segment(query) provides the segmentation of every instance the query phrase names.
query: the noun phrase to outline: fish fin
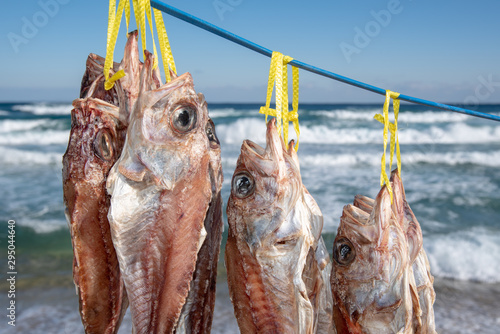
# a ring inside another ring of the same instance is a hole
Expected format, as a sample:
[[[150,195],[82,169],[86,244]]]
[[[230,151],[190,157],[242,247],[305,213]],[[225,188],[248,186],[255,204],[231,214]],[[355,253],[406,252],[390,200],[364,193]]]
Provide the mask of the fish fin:
[[[359,237],[359,243],[371,243],[375,241],[378,236],[377,228],[373,221],[372,217],[362,210],[350,204],[344,206],[341,218],[341,227],[345,224],[346,228],[353,229]]]
[[[265,150],[267,156],[271,158],[275,156],[277,161],[283,160],[284,143],[280,133],[277,132],[276,123],[276,119],[274,118],[268,122],[266,136],[266,141],[267,145]]]
[[[384,231],[387,227],[393,223],[394,214],[392,210],[391,202],[391,198],[389,192],[385,184],[381,189],[377,196],[375,200],[374,207],[370,216],[370,220],[374,221],[375,225],[379,225],[379,231]]]
[[[370,214],[373,209],[374,204],[374,200],[366,196],[360,195],[356,195],[352,204],[356,207]]]
[[[418,293],[414,280],[412,281],[414,282],[410,282],[410,291],[412,302],[413,324],[415,326],[414,331],[415,329],[418,334],[418,329],[422,327],[422,320],[421,322],[422,310],[420,304]]]
[[[217,269],[223,226],[222,211],[222,198],[219,191],[212,198],[207,210],[204,223],[205,228],[207,235],[198,253],[196,267],[195,271],[193,275],[193,279],[186,303],[182,309],[177,328],[183,327],[186,332],[195,333],[210,333],[215,302]]]
[[[295,142],[293,139],[289,141],[287,152],[291,157],[295,164],[298,171],[300,172],[300,166],[297,153],[295,149]]]
[[[139,53],[138,48],[138,32],[139,31],[135,30],[127,34],[127,40],[126,45],[124,51],[124,56],[122,61],[119,67],[124,70],[126,74],[135,73],[139,73],[140,65]]]
[[[411,209],[406,201],[404,201],[404,208],[405,218],[408,222],[406,229],[406,237],[408,245],[409,256],[410,264],[413,264],[416,258],[421,251],[423,247],[423,237],[421,227]]]
[[[140,92],[146,92],[152,89],[153,77],[153,73],[154,55],[149,52],[150,51],[144,50],[144,62],[140,75]]]
[[[410,262],[412,264],[420,252],[423,246],[423,239],[420,225],[409,205],[407,202],[403,183],[397,168],[392,171],[390,180],[394,194],[394,200],[392,204],[392,208],[398,222],[401,227],[406,234],[406,238],[408,243],[408,247]]]
[[[405,228],[403,221],[404,217],[404,203],[406,200],[405,192],[402,181],[397,168],[391,172],[390,180],[393,193],[393,201],[392,205],[393,211],[399,223],[404,230]]]

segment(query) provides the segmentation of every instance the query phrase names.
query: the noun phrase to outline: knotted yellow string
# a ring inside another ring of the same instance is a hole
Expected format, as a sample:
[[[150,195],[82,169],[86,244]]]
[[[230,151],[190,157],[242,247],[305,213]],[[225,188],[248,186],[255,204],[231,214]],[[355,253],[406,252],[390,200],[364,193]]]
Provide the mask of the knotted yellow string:
[[[391,133],[390,146],[390,163],[389,167],[392,168],[394,150],[396,147],[397,163],[398,171],[401,176],[401,162],[397,123],[400,105],[400,101],[398,98],[400,94],[389,90],[386,91],[386,96],[383,108],[383,115],[377,114],[373,117],[384,125],[383,136],[383,141],[384,149],[381,161],[381,170],[380,183],[381,187],[386,183],[391,199],[391,204],[393,200],[393,192],[389,178],[386,172],[386,151],[389,131]],[[389,107],[391,98],[393,99],[394,119],[394,123],[389,122]]]
[[[285,143],[288,143],[288,132],[289,122],[293,122],[294,128],[297,135],[297,143],[294,150],[298,150],[300,133],[299,129],[298,110],[299,86],[299,73],[298,68],[292,66],[293,86],[293,95],[292,106],[293,110],[289,112],[288,99],[288,81],[287,64],[294,59],[279,52],[273,52],[271,60],[267,90],[266,105],[260,108],[259,113],[266,115],[266,123],[269,115],[276,117],[277,129],[278,133],[283,135]],[[274,86],[276,87],[275,102],[275,109],[271,109],[270,105]]]
[[[126,16],[127,32],[129,27],[130,15],[130,5],[129,0],[120,0],[116,10],[116,0],[110,0],[109,7],[106,55],[104,68],[105,84],[105,90],[111,89],[116,81],[126,75],[122,69],[110,77],[110,72],[113,62],[114,51],[122,17],[124,11]],[[147,20],[153,37],[154,69],[158,64],[158,59],[156,45],[154,37],[153,21],[151,13],[151,6],[149,0],[132,0],[132,3],[137,26],[140,32],[141,36],[142,54],[146,48],[146,20]],[[164,23],[161,12],[154,8],[155,23],[157,30],[165,73],[167,83],[171,80],[169,68],[176,74],[176,69]]]
[[[115,73],[113,76],[109,77],[111,67],[112,67],[114,55],[114,50],[123,12],[125,7],[125,3],[129,0],[120,0],[117,11],[116,10],[116,0],[110,0],[109,8],[108,23],[107,41],[106,56],[104,67],[105,85],[105,89],[108,90],[114,86],[114,82],[119,79],[125,76],[125,72],[121,70]]]

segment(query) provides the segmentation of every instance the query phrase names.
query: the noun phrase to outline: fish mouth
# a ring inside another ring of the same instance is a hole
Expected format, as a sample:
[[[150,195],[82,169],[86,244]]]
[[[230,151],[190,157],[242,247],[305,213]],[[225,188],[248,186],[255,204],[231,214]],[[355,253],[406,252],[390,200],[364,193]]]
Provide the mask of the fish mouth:
[[[264,159],[265,152],[266,152],[265,148],[264,148],[250,140],[244,140],[242,147],[242,151],[244,150],[247,154],[256,156],[257,158]]]

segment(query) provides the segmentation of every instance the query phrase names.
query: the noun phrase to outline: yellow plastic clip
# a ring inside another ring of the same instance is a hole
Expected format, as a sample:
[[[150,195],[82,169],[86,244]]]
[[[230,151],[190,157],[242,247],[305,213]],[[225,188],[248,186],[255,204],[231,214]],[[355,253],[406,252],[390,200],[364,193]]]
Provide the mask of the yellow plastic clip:
[[[266,115],[266,123],[269,115],[276,117],[277,129],[278,133],[283,134],[284,141],[288,144],[288,132],[289,122],[293,122],[294,128],[297,135],[297,143],[294,148],[298,151],[299,137],[300,133],[299,129],[298,110],[299,86],[299,73],[298,68],[292,66],[293,84],[293,97],[292,106],[293,110],[289,112],[288,103],[288,81],[287,64],[293,60],[290,56],[284,56],[279,52],[273,52],[270,67],[267,91],[266,105],[260,108],[259,113]],[[275,110],[270,107],[273,89],[276,85]],[[283,124],[283,131],[282,128],[282,122]]]
[[[401,174],[401,163],[399,142],[397,124],[400,104],[400,100],[398,98],[400,94],[389,90],[386,91],[386,96],[383,108],[383,115],[377,114],[373,117],[384,125],[383,136],[383,141],[384,149],[381,161],[381,168],[380,185],[382,186],[386,184],[391,197],[391,204],[393,200],[393,193],[389,178],[386,172],[386,151],[389,131],[391,133],[390,148],[390,162],[389,167],[392,168],[394,149],[396,148],[398,172]],[[394,119],[394,123],[389,122],[389,107],[391,98],[393,99]]]

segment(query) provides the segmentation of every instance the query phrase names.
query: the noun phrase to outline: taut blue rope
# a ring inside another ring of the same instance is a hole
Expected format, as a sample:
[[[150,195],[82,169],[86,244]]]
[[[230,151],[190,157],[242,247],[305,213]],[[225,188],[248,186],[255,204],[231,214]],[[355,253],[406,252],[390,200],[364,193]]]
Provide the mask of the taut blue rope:
[[[238,44],[269,57],[272,57],[272,50],[266,48],[201,19],[157,0],[151,0],[151,6],[165,13],[180,19],[224,38]],[[314,73],[354,86],[385,96],[387,90],[346,77],[305,63],[297,60],[292,60],[289,64],[310,72]],[[398,98],[402,100],[423,105],[473,116],[496,121],[500,121],[500,116],[490,114],[443,104],[406,95],[400,94]]]

